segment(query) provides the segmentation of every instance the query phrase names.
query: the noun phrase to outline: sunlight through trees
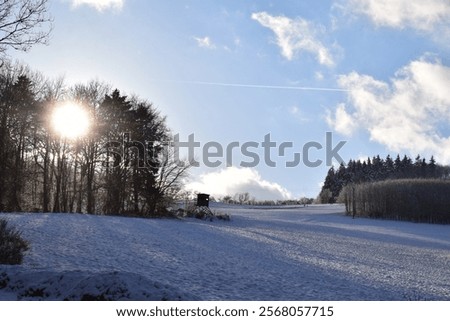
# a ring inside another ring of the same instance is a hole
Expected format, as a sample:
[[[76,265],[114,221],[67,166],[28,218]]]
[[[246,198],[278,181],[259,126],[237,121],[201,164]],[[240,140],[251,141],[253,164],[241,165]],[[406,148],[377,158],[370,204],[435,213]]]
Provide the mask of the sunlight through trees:
[[[189,167],[176,165],[168,156],[167,149],[163,142],[169,141],[170,132],[164,118],[152,104],[138,97],[128,97],[102,83],[96,81],[67,88],[61,80],[52,81],[22,65],[6,63],[0,70],[0,182],[0,211],[79,212],[141,216],[163,215],[167,205],[181,189],[181,181]]]

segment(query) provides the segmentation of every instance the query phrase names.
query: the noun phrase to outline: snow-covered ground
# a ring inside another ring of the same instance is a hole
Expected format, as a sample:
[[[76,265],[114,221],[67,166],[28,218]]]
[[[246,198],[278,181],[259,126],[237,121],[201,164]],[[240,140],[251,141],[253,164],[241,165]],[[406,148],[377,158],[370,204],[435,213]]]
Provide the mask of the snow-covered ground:
[[[218,204],[213,209],[232,215],[232,221],[202,221],[194,219],[173,220],[167,219],[142,219],[71,214],[0,214],[23,231],[23,236],[31,242],[31,249],[20,267],[0,266],[0,299],[45,299],[50,300],[102,298],[106,299],[161,300],[450,300],[450,226],[352,218],[344,215],[342,206],[281,207],[277,208],[228,206]]]

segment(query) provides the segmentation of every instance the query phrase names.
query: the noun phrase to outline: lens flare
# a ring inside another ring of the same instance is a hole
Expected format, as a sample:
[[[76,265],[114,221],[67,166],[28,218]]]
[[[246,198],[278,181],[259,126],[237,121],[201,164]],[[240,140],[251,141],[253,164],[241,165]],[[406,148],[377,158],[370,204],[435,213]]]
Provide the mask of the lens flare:
[[[88,113],[78,104],[69,102],[62,105],[56,108],[53,112],[51,120],[52,125],[54,130],[60,135],[65,138],[71,139],[75,139],[84,136],[88,133],[90,125],[90,119]]]

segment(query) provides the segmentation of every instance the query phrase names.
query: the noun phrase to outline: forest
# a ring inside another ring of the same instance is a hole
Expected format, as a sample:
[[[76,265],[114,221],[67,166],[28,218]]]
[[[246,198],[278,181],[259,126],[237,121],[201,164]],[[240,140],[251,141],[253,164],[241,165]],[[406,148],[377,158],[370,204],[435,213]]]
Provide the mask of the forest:
[[[328,171],[318,198],[318,203],[335,203],[338,199],[340,193],[344,186],[351,184],[356,184],[394,179],[438,178],[444,179],[450,177],[450,167],[437,164],[433,156],[428,161],[419,155],[413,160],[405,154],[401,159],[400,154],[393,160],[389,154],[384,160],[378,155],[366,160],[350,160],[346,165],[342,164],[336,169],[332,166]]]
[[[188,167],[172,161],[167,143],[171,134],[165,119],[153,104],[136,96],[129,97],[99,81],[67,86],[62,79],[49,79],[39,72],[35,72],[25,65],[4,61],[0,69],[0,182],[0,211],[69,212],[142,216],[163,215],[166,205],[180,190],[181,178],[186,174]],[[66,104],[75,104],[89,116],[90,126],[85,134],[77,137],[63,136],[55,127],[53,116],[56,110]]]
[[[405,155],[402,159],[399,154],[394,160],[388,155],[385,160],[377,156],[363,161],[359,160],[355,161],[350,160],[347,165],[341,164],[337,171],[332,166],[328,172],[318,199],[318,203],[344,203],[346,207],[346,212],[354,217],[357,216],[407,220],[419,222],[440,223],[450,223],[450,201],[448,197],[450,190],[450,167],[437,164],[433,156],[429,161],[419,155],[413,160]]]

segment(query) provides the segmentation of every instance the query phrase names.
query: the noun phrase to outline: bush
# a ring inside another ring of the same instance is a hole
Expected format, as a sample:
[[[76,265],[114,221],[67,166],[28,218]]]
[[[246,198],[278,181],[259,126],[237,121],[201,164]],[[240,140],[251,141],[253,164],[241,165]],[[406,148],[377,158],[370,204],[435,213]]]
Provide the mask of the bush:
[[[21,264],[23,259],[24,252],[29,249],[29,243],[21,237],[21,233],[13,227],[9,226],[7,221],[3,219],[0,219],[0,264],[13,265]]]
[[[338,201],[345,203],[347,214],[355,216],[368,217],[431,223],[450,224],[450,181],[434,179],[402,179],[398,180],[389,180],[377,182],[358,184],[352,184],[345,186],[338,198]]]
[[[219,211],[211,211],[209,208],[205,207],[190,206],[187,210],[179,209],[176,214],[180,217],[188,217],[195,218],[203,220],[208,220],[212,221],[215,219],[226,221],[230,221],[231,219],[230,215]]]

